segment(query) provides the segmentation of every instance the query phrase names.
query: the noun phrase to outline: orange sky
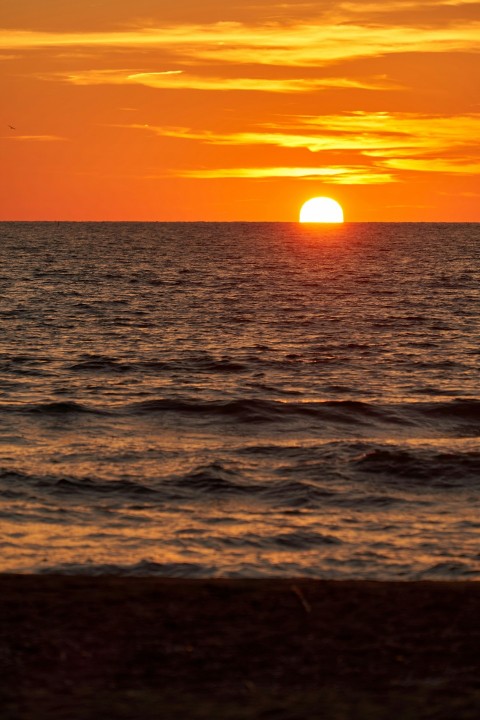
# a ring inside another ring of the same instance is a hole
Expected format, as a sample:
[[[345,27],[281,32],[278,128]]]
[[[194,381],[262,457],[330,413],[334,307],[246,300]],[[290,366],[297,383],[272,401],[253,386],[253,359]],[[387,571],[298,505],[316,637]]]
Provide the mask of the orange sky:
[[[480,3],[463,0],[363,0],[296,2],[269,0],[102,0],[68,3],[63,0],[0,0],[1,186],[0,220],[297,220],[300,205],[311,196],[327,195],[341,202],[349,221],[480,221],[480,72]]]

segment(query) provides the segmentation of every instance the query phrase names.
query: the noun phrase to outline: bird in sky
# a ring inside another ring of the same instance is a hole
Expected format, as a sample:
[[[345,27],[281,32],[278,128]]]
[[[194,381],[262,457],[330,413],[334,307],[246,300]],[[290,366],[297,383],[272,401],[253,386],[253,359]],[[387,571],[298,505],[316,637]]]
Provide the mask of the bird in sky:
[[[13,126],[9,124],[8,126],[11,130],[15,130],[17,129]]]

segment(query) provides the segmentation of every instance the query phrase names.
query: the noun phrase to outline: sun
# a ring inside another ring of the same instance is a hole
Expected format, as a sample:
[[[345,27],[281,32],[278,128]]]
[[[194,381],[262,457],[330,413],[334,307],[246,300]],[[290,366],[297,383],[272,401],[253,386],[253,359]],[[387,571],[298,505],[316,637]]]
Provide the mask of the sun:
[[[304,203],[300,211],[299,221],[302,223],[343,223],[344,219],[342,207],[337,201],[327,197],[314,197]]]

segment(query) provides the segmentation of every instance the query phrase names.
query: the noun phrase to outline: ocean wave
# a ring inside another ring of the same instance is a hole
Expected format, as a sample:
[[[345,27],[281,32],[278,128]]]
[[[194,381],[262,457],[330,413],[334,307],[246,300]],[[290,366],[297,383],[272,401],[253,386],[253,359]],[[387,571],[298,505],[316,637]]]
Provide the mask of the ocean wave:
[[[480,400],[475,398],[457,398],[450,401],[433,403],[418,404],[418,409],[427,417],[437,417],[443,419],[447,419],[461,420],[467,422],[471,422],[480,423]]]
[[[209,495],[242,494],[255,491],[255,485],[249,485],[242,481],[242,476],[218,462],[204,466],[200,466],[188,473],[166,481],[165,485],[167,488],[194,495]]]
[[[242,373],[250,370],[249,366],[245,363],[238,362],[227,359],[213,360],[213,359],[203,364],[202,369],[209,372],[220,373]]]
[[[36,484],[40,487],[47,487],[63,494],[89,494],[106,495],[109,497],[113,497],[117,496],[123,500],[129,498],[141,496],[149,496],[156,495],[156,490],[136,480],[111,480],[105,481],[88,478],[42,478],[37,480]]]
[[[30,403],[15,403],[7,404],[5,403],[0,405],[0,413],[17,413],[35,416],[63,416],[83,414],[104,415],[111,414],[108,410],[98,407],[94,407],[72,400],[66,400],[62,401],[53,401]]]
[[[264,400],[249,399],[251,400],[199,401],[191,399],[177,399],[162,398],[154,400],[148,400],[130,405],[128,409],[130,414],[137,415],[161,413],[169,413],[202,415],[206,417],[212,417],[231,418],[235,420],[249,422],[264,422],[278,419],[281,412],[280,404]]]
[[[87,413],[102,414],[102,411],[87,406],[81,403],[73,401],[53,401],[55,402],[40,403],[26,406],[23,408],[25,412],[49,415],[63,415],[83,413]]]
[[[474,398],[441,400],[426,402],[381,403],[372,401],[347,399],[335,399],[299,401],[300,392],[290,390],[277,390],[275,386],[271,387],[249,384],[250,396],[238,397],[232,396],[212,399],[189,395],[156,397],[122,404],[115,402],[91,403],[71,397],[67,399],[19,403],[1,403],[0,408],[1,413],[19,413],[37,417],[70,416],[90,414],[132,419],[158,415],[170,415],[175,423],[175,416],[193,417],[203,423],[230,423],[285,424],[297,421],[318,431],[342,427],[346,428],[350,436],[358,429],[364,433],[366,428],[381,433],[398,431],[416,435],[420,432],[458,434],[475,438],[480,432],[480,400]],[[116,370],[114,358],[85,360],[87,369],[90,363],[100,363],[106,372],[120,373],[127,370],[120,362]],[[274,397],[257,397],[250,391],[264,389],[264,395],[274,395]],[[225,372],[241,372],[241,368],[234,367],[224,368]]]
[[[390,448],[384,447],[369,450],[353,460],[355,470],[365,473],[400,479],[406,481],[421,482],[423,486],[440,487],[444,489],[464,487],[465,488],[480,485],[480,452],[445,452],[420,448],[414,450],[401,448]]]
[[[136,480],[101,480],[88,477],[70,477],[46,475],[36,475],[16,470],[0,469],[0,493],[2,497],[25,496],[32,497],[36,491],[42,495],[46,492],[50,495],[59,496],[98,495],[121,499],[123,501],[140,497],[156,496],[159,491]]]
[[[123,565],[112,563],[99,564],[63,563],[38,568],[37,573],[45,575],[53,574],[70,575],[103,576],[139,576],[158,576],[166,578],[204,578],[215,575],[215,570],[207,565],[188,562],[171,562],[161,563],[148,560],[143,560],[136,563]]]
[[[422,577],[433,579],[453,579],[478,577],[478,572],[472,569],[467,563],[455,561],[444,561],[436,564],[428,568],[422,573]]]
[[[362,492],[362,494],[352,492],[342,496],[336,501],[336,505],[350,510],[354,512],[359,510],[361,511],[389,509],[393,507],[402,506],[410,508],[424,503],[415,502],[412,498],[408,500],[384,493],[379,493],[375,494]]]
[[[139,359],[126,362],[118,358],[106,355],[86,354],[78,358],[76,362],[64,366],[69,371],[91,373],[156,373],[169,374],[181,372],[192,374],[203,374],[207,373],[216,374],[233,374],[252,371],[252,364],[241,361],[231,357],[225,357],[217,358],[208,354],[198,356],[166,360],[147,360]]]
[[[202,502],[209,498],[219,497],[226,499],[240,497],[254,501],[268,507],[283,507],[289,509],[311,507],[317,507],[322,503],[336,497],[336,493],[307,480],[299,479],[277,479],[265,482],[251,479],[248,475],[243,472],[232,470],[217,462],[206,466],[200,466],[188,473],[163,481],[158,489],[162,493],[168,493],[173,497]]]
[[[329,534],[320,533],[315,531],[302,528],[298,528],[291,531],[267,536],[253,532],[236,535],[225,535],[217,536],[212,539],[202,536],[202,541],[206,546],[238,549],[253,548],[259,551],[272,550],[276,552],[309,551],[332,546],[340,546],[345,543],[339,538]]]
[[[115,358],[102,355],[84,355],[75,363],[68,365],[66,369],[78,372],[106,372],[123,373],[128,372],[132,369],[131,365],[121,362]]]
[[[297,479],[277,480],[265,482],[251,479],[246,473],[235,470],[220,462],[216,462],[205,465],[200,465],[185,473],[142,481],[136,478],[129,478],[106,480],[102,478],[28,474],[30,473],[6,469],[0,470],[0,497],[13,500],[36,499],[45,502],[46,498],[59,503],[69,500],[74,504],[87,500],[97,506],[107,499],[115,507],[131,507],[131,503],[140,508],[148,506],[160,507],[164,504],[192,502],[201,505],[215,499],[226,501],[241,498],[265,508],[282,508],[290,510],[301,508],[313,508],[337,499],[337,493],[307,480]]]
[[[480,575],[478,569],[465,562],[446,561],[424,566],[420,569],[404,564],[392,561],[382,553],[367,552],[361,557],[345,559],[328,556],[328,567],[322,565],[320,554],[315,554],[318,564],[305,564],[300,554],[296,562],[292,560],[289,547],[279,548],[275,546],[275,556],[264,560],[263,564],[251,559],[230,564],[227,559],[216,556],[217,564],[185,562],[158,562],[146,559],[133,563],[116,563],[66,562],[46,565],[40,564],[30,567],[23,567],[19,572],[28,572],[43,575],[54,575],[128,577],[154,577],[183,579],[187,581],[221,577],[226,579],[279,578],[304,578],[308,577],[322,579],[382,581],[388,580],[399,581],[413,580],[428,581],[477,580]],[[299,548],[291,547],[291,553],[312,550],[312,546]],[[286,551],[286,559],[282,560],[282,548]]]
[[[121,410],[131,416],[170,414],[196,416],[208,422],[218,420],[243,423],[284,423],[298,420],[318,428],[342,426],[350,427],[350,432],[358,428],[372,428],[384,433],[387,426],[416,434],[420,431],[458,433],[469,436],[476,436],[480,431],[480,401],[476,399],[456,399],[433,402],[390,403],[384,404],[355,400],[295,401],[284,394],[284,399],[268,399],[251,397],[220,400],[200,400],[190,397],[164,398],[152,399],[130,404]]]
[[[342,541],[336,537],[302,529],[284,533],[272,537],[270,542],[282,549],[293,550],[306,550],[327,545],[341,545]]]
[[[126,410],[133,415],[164,413],[193,414],[237,420],[241,422],[264,422],[288,420],[297,417],[348,424],[363,423],[369,424],[379,421],[398,424],[408,422],[408,418],[403,418],[395,409],[383,408],[359,401],[294,402],[253,398],[206,401],[200,401],[188,398],[160,398],[131,404]]]
[[[311,508],[320,506],[323,503],[337,497],[337,491],[326,489],[308,481],[298,480],[281,480],[266,483],[258,489],[259,497],[267,502],[271,505],[278,508]]]

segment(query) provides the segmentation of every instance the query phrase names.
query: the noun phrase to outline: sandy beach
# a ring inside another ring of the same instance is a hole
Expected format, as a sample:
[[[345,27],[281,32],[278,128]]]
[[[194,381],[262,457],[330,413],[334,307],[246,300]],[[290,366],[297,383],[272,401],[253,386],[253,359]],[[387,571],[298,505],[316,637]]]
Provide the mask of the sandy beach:
[[[280,720],[299,718],[476,718],[480,717],[479,646],[480,583],[314,581],[306,580],[220,580],[208,581],[131,578],[2,575],[0,581],[0,695],[2,720],[113,718],[274,718]]]

